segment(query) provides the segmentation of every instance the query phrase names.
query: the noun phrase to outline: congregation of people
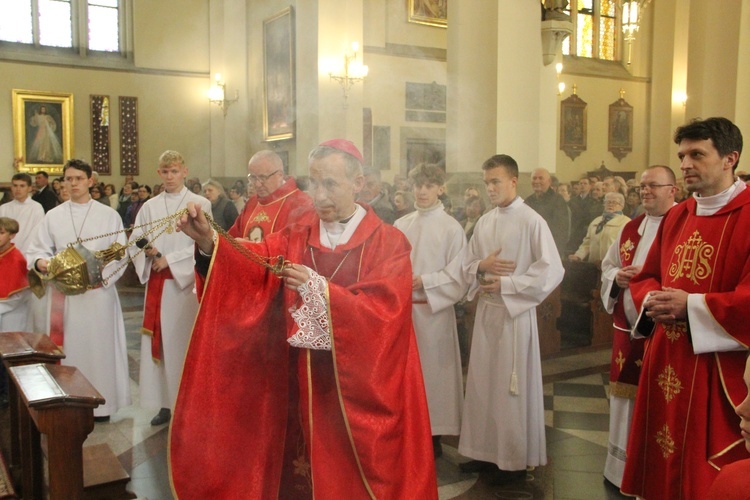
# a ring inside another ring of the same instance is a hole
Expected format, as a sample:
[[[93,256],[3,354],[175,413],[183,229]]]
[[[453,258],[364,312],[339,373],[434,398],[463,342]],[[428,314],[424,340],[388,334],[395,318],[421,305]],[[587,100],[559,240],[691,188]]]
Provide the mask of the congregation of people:
[[[126,176],[122,187],[101,181],[85,160],[68,160],[61,178],[51,179],[46,171],[12,176],[10,200],[0,206],[0,331],[43,331],[67,353],[63,363],[77,366],[107,400],[93,414],[100,423],[131,403],[125,330],[116,284],[126,270],[119,260],[102,267],[103,283],[79,295],[63,295],[51,285],[41,299],[28,290],[27,271],[45,275],[54,256],[71,244],[102,251],[114,243],[125,245],[136,276],[145,289],[140,366],[140,405],[156,410],[152,425],[171,424],[170,461],[173,489],[181,498],[223,498],[241,490],[248,497],[330,497],[437,498],[435,459],[443,454],[442,436],[457,436],[462,473],[481,473],[495,486],[524,481],[528,468],[547,465],[540,339],[536,310],[568,277],[572,265],[595,267],[602,307],[612,315],[609,448],[602,475],[625,494],[645,498],[726,498],[733,480],[745,493],[750,472],[750,364],[746,365],[750,336],[742,326],[742,313],[748,306],[750,243],[742,230],[750,195],[738,166],[742,148],[741,130],[724,117],[690,122],[675,131],[680,173],[665,165],[650,165],[634,175],[600,169],[565,183],[542,167],[532,169],[529,186],[519,189],[519,166],[512,156],[497,153],[475,168],[484,185],[458,184],[461,191],[450,197],[447,172],[439,165],[421,164],[387,184],[350,140],[328,139],[309,152],[306,175],[293,177],[275,151],[259,151],[248,161],[247,178],[230,184],[189,177],[188,160],[167,149],[155,163],[160,182],[150,187]]]

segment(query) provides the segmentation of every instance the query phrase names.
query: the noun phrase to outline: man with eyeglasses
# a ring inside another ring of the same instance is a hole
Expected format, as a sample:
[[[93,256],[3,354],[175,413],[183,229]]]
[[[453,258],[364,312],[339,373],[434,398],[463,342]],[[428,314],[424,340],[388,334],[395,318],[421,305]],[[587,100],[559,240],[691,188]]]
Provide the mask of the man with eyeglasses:
[[[706,499],[708,489],[722,467],[732,462],[750,457],[739,429],[734,409],[746,396],[743,373],[750,337],[746,322],[750,300],[750,191],[743,182],[734,178],[743,145],[742,135],[738,127],[725,117],[693,121],[677,129],[674,136],[685,184],[693,196],[673,208],[666,214],[641,272],[632,279],[629,285],[636,307],[643,309],[632,334],[649,337],[643,360],[641,379],[636,398],[622,486],[624,494],[646,498]]]
[[[197,285],[201,303],[186,361],[172,425],[170,456],[172,483],[179,498],[404,498],[437,499],[437,485],[427,404],[412,320],[412,274],[410,246],[404,234],[379,219],[370,206],[354,202],[363,185],[362,155],[353,143],[337,138],[316,146],[307,157],[315,214],[256,243],[220,239],[191,203],[179,229],[195,239],[199,250],[195,270],[207,278]],[[292,262],[276,276],[239,251],[232,242],[256,253],[256,259],[283,255]]]
[[[262,150],[253,155],[248,164],[248,183],[254,186],[256,194],[248,200],[239,216],[228,232],[232,237],[249,239],[254,242],[263,241],[266,235],[276,232],[305,215],[313,212],[311,197],[299,190],[293,178],[285,176],[283,162],[279,155],[269,150]]]
[[[601,298],[607,312],[613,315],[613,344],[610,373],[610,417],[608,453],[604,473],[605,478],[619,488],[625,464],[625,454],[644,349],[644,339],[630,339],[630,332],[638,316],[629,287],[630,280],[641,270],[665,213],[675,205],[675,174],[668,166],[654,165],[642,172],[640,183],[640,191],[645,212],[626,224],[617,239],[610,247],[602,263],[601,286]]]
[[[113,261],[100,271],[106,281],[78,295],[63,295],[53,286],[47,286],[50,303],[46,331],[54,342],[62,348],[66,355],[61,364],[76,366],[105,398],[106,402],[93,410],[95,421],[106,420],[120,408],[131,404],[130,383],[124,321],[119,298],[115,285],[126,269],[119,261]],[[47,212],[28,250],[28,267],[47,274],[50,259],[70,245],[82,240],[82,245],[91,252],[105,250],[116,242],[123,246],[127,243],[121,218],[115,210],[92,199],[89,190],[93,183],[91,166],[83,160],[71,159],[64,166],[64,186],[70,191],[70,199]]]

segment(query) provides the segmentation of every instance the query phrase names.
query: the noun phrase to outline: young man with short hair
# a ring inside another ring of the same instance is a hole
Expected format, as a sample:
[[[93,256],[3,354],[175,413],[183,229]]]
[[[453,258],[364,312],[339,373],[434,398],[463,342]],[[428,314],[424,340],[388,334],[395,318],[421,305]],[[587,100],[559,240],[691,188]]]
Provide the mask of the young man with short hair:
[[[39,223],[43,220],[45,212],[41,204],[33,200],[30,195],[32,187],[32,181],[30,175],[25,173],[17,173],[13,175],[11,182],[11,189],[13,196],[13,200],[6,204],[0,205],[0,217],[7,217],[18,221],[19,229],[14,239],[15,246],[24,254],[27,249]]]
[[[470,283],[469,299],[480,293],[473,334],[459,446],[460,454],[475,459],[460,466],[466,472],[489,472],[491,484],[501,485],[524,479],[527,466],[545,465],[547,460],[545,435],[540,351],[535,309],[561,283],[564,272],[554,239],[544,219],[517,195],[518,165],[509,155],[495,155],[483,163],[483,176],[489,198],[495,207],[477,221],[472,238],[463,254],[463,273]]]
[[[112,261],[101,270],[103,281],[79,295],[62,295],[52,286],[46,288],[54,294],[48,299],[51,305],[47,321],[49,335],[67,354],[62,364],[76,366],[106,399],[106,403],[96,408],[94,414],[96,419],[106,420],[120,408],[130,404],[130,384],[124,322],[119,298],[115,285],[125,268],[120,261]],[[89,189],[93,183],[91,166],[83,160],[71,159],[64,166],[64,184],[70,192],[70,200],[47,212],[28,250],[28,267],[47,274],[50,259],[77,241],[91,253],[107,249],[116,242],[124,246],[126,241],[121,219],[115,210],[91,199]]]
[[[159,412],[151,421],[151,425],[159,425],[169,422],[177,395],[182,368],[199,302],[193,290],[195,281],[194,266],[194,241],[183,233],[173,231],[173,220],[163,233],[155,239],[160,230],[151,235],[144,252],[139,252],[139,246],[131,247],[135,268],[141,282],[146,285],[146,290],[140,363],[140,405],[145,408],[160,408]],[[152,229],[153,223],[186,208],[188,202],[196,203],[206,213],[211,214],[211,204],[207,199],[188,190],[184,183],[189,171],[179,152],[168,150],[160,155],[157,172],[164,185],[164,191],[145,203],[137,215],[131,241],[141,240],[144,233]]]
[[[405,234],[411,245],[412,279],[412,315],[427,396],[435,458],[442,456],[441,435],[458,435],[460,431],[461,408],[463,401],[463,379],[454,305],[465,295],[464,280],[453,280],[444,269],[460,252],[466,244],[465,234],[460,224],[443,210],[439,197],[444,191],[445,174],[439,166],[422,164],[413,169],[409,175],[413,188],[416,210],[395,221],[394,226]]]

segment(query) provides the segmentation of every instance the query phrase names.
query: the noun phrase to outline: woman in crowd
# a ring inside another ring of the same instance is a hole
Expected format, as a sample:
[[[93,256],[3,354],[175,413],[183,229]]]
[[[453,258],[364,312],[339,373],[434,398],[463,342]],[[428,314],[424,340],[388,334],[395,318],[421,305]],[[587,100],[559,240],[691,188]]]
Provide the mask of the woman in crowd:
[[[90,190],[91,198],[107,206],[110,206],[109,198],[102,195],[102,190],[99,184],[95,184]]]
[[[235,205],[226,196],[224,188],[219,182],[213,180],[209,180],[203,185],[204,195],[212,204],[212,215],[216,223],[225,230],[228,230],[234,223],[239,213]]]
[[[645,211],[645,210],[641,203],[640,194],[640,190],[637,188],[631,188],[628,192],[626,199],[626,206],[624,212],[624,214],[633,219]]]
[[[470,196],[465,203],[465,218],[462,224],[466,235],[467,241],[471,239],[475,225],[478,220],[484,213],[486,208],[483,199],[479,196]]]
[[[113,184],[106,184],[104,187],[104,194],[109,200],[109,206],[116,210],[119,202],[119,197],[117,194],[117,190]]]
[[[242,211],[245,205],[246,201],[242,195],[244,192],[244,185],[241,190],[238,190],[236,183],[229,191],[229,198],[234,204],[239,214]]]
[[[570,201],[570,188],[569,184],[565,183],[562,183],[558,186],[557,193],[561,195],[566,202],[566,203]]]

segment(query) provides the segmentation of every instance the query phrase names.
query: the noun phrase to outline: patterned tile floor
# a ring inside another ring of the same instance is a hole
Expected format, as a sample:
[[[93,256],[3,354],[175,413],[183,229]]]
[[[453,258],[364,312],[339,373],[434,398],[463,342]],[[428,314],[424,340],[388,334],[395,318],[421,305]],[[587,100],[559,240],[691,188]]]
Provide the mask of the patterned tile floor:
[[[547,435],[548,464],[528,472],[525,482],[501,488],[490,486],[480,474],[461,474],[457,464],[465,459],[456,452],[458,437],[443,437],[444,456],[436,461],[440,499],[611,499],[626,498],[603,480],[602,472],[606,454],[609,404],[607,397],[609,352],[605,350],[592,351],[572,349],[570,355],[543,361],[545,418]],[[134,405],[118,412],[109,423],[97,423],[86,444],[108,443],[132,478],[128,488],[143,500],[171,499],[166,453],[168,426],[151,427],[150,420],[158,408],[143,409],[138,404],[138,367],[140,351],[140,324],[142,316],[143,288],[119,286],[126,324],[131,373],[131,385]]]

